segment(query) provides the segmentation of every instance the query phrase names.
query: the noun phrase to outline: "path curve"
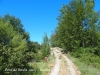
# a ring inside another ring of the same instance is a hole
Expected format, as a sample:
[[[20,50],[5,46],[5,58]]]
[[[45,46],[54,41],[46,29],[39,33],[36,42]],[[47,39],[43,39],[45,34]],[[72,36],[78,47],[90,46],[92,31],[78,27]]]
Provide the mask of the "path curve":
[[[60,67],[60,65],[61,59],[60,61],[59,57],[61,54],[62,56],[66,61],[67,63],[67,67],[66,65],[67,69],[67,74],[65,75],[80,75],[81,74],[80,71],[78,71],[76,67],[72,62],[66,55],[62,54],[61,53],[61,49],[57,47],[56,48],[52,48],[56,58],[56,63],[49,75],[58,75]]]
[[[77,71],[77,69],[74,65],[69,58],[64,55],[63,56],[67,62],[67,68],[68,70],[67,75],[80,75]]]

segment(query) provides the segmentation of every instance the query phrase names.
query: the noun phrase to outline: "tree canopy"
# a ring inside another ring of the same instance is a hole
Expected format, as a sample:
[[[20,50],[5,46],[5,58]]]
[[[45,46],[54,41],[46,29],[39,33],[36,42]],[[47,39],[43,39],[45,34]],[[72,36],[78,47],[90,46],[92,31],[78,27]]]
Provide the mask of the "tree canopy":
[[[56,36],[58,39],[58,40],[62,47],[71,51],[74,50],[77,46],[77,48],[82,47],[93,47],[97,46],[98,42],[98,38],[97,35],[98,37],[97,33],[100,31],[99,29],[100,27],[98,23],[99,19],[99,16],[98,11],[97,13],[94,9],[94,0],[90,1],[92,0],[73,0],[68,4],[70,5],[63,5],[63,7],[60,11],[61,13],[59,17],[58,18],[58,25],[56,29],[56,33],[52,35],[52,38],[55,34]],[[51,40],[52,41],[54,38],[51,39]],[[57,40],[56,38],[55,41]]]
[[[47,56],[49,56],[50,52],[50,46],[48,37],[46,33],[45,33],[43,37],[43,41],[41,45],[42,54],[43,58]]]
[[[6,16],[0,18],[0,75],[9,75],[7,74],[14,75],[16,74],[21,75],[25,75],[25,72],[19,72],[5,71],[5,69],[15,69],[13,68],[17,69],[19,68],[23,69],[26,68],[27,70],[31,67],[28,64],[29,61],[33,59],[35,59],[35,53],[37,53],[37,49],[34,43],[34,42],[29,39],[30,38],[28,32],[26,32],[21,23],[20,19],[17,18],[13,16],[11,16],[7,14],[8,15],[4,15]]]

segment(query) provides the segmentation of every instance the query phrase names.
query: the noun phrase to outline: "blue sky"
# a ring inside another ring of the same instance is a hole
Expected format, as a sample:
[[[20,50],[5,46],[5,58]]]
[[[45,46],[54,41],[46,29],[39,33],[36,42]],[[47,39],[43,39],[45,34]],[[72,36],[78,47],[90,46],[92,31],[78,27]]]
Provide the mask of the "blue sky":
[[[44,35],[44,32],[46,32],[49,38],[50,36],[56,27],[58,22],[56,18],[60,15],[59,9],[60,10],[63,4],[68,4],[70,0],[0,0],[0,16],[3,16],[8,13],[9,14],[14,16],[18,18],[20,18],[21,22],[22,20],[22,24],[23,24],[26,31],[29,32],[30,36],[30,38],[32,41],[36,41],[40,43],[41,43]],[[96,0],[95,9],[97,12],[100,8],[100,0]]]

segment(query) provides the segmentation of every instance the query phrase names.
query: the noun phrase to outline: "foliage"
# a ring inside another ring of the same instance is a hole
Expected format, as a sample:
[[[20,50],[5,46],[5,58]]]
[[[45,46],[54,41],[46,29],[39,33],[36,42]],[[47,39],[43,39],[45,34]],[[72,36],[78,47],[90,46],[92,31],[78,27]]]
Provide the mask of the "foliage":
[[[42,49],[41,48],[41,45],[37,42],[34,42],[34,43],[38,50]]]
[[[99,75],[100,73],[100,69],[98,68],[93,67],[95,66],[90,65],[86,62],[84,61],[84,57],[83,59],[84,55],[82,58],[79,58],[81,59],[74,57],[69,53],[68,55],[67,53],[68,58],[70,58],[77,68],[81,73],[83,75]],[[87,54],[87,57],[89,57],[89,54]],[[89,58],[94,58],[95,57],[91,57]],[[85,57],[86,57],[86,56],[85,55]],[[93,60],[94,60],[95,59],[93,59]],[[91,64],[92,64],[92,63],[91,62]],[[98,67],[99,67],[99,66],[98,65]]]
[[[23,69],[29,69],[31,68],[29,64],[28,66],[28,62],[33,59],[35,59],[35,53],[37,53],[37,49],[34,43],[35,42],[33,42],[29,40],[29,36],[28,32],[27,32],[23,29],[23,25],[22,25],[20,20],[19,19],[14,17],[15,16],[11,16],[7,14],[8,15],[6,15],[2,18],[1,16],[0,19],[0,75],[16,75],[16,74],[18,75],[31,75],[31,73],[29,74],[29,71],[28,73],[24,72],[14,71],[5,71],[5,69],[17,69],[18,71],[18,68]],[[32,69],[34,68],[36,67],[32,67]]]
[[[46,33],[45,32],[43,39],[43,43],[42,41],[41,47],[43,58],[46,56],[49,56],[50,52],[49,40]]]
[[[74,51],[80,48],[81,47],[85,48],[90,47],[95,48],[93,47],[99,46],[100,36],[99,37],[100,31],[99,32],[100,25],[98,23],[100,20],[99,21],[99,16],[98,12],[94,11],[94,4],[95,6],[94,0],[90,1],[92,0],[85,0],[87,1],[81,0],[73,0],[68,4],[70,5],[63,5],[63,7],[60,11],[61,13],[59,17],[58,18],[58,26],[56,27],[56,31],[53,35],[52,33],[51,40],[51,42],[53,41],[54,43],[50,43],[52,44],[50,45],[54,45],[56,42],[61,44],[58,46],[60,46],[64,49],[70,51]],[[99,52],[99,50],[97,50],[95,51]],[[56,44],[55,44],[56,46],[58,45]],[[99,49],[99,47],[97,48]]]
[[[51,47],[57,47],[55,46],[59,47],[60,47],[60,46],[57,34],[56,35],[56,31],[53,33],[52,34],[50,38],[50,43]]]
[[[21,67],[19,68],[27,67],[27,64],[25,60],[22,60],[25,58],[24,53],[27,48],[27,44],[26,39],[23,39],[23,36],[19,33],[16,32],[16,30],[15,32],[13,27],[10,23],[3,21],[1,18],[0,23],[0,40],[1,38],[0,43],[0,56],[1,54],[0,59],[1,57],[0,64],[1,62],[0,73],[2,74],[6,74],[4,72],[5,68],[16,68]]]

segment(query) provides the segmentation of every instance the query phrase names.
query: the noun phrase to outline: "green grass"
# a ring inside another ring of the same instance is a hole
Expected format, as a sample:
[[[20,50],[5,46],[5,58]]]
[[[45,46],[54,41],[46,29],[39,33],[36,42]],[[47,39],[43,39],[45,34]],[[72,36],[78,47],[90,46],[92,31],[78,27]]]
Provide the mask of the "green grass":
[[[40,70],[41,74],[36,73],[38,74],[36,75],[46,75],[50,70],[52,68],[47,65],[51,64],[55,62],[55,57],[53,56],[49,56],[48,60],[49,62],[48,63],[44,62],[44,60],[39,61],[41,62],[30,62],[29,65],[33,67],[36,67]],[[34,74],[33,73],[33,75],[34,75]]]
[[[55,61],[55,56],[49,56],[49,63],[54,63]]]
[[[84,62],[82,62],[77,58],[72,57],[70,54],[67,54],[67,55],[72,61],[81,73],[81,75],[100,75],[100,69],[95,68],[92,66],[88,65]]]

